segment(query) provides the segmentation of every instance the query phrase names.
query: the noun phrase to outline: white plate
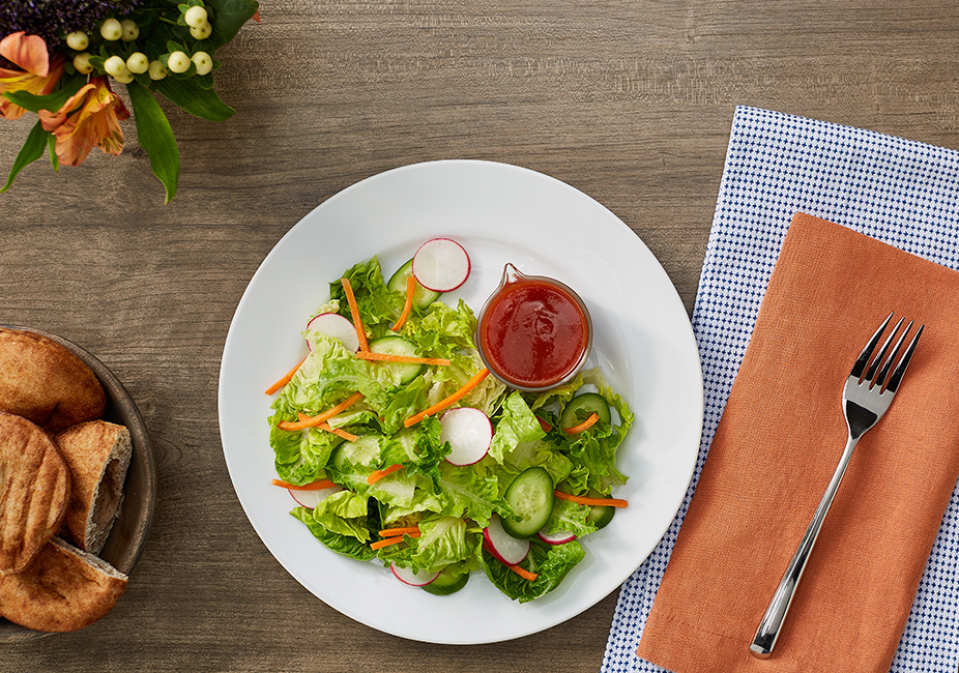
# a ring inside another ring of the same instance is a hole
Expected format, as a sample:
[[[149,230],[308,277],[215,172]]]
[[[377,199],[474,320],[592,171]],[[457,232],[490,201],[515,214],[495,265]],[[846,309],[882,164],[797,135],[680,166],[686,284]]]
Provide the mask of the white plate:
[[[241,505],[267,548],[301,584],[333,608],[373,628],[408,639],[444,644],[474,644],[509,640],[544,630],[579,614],[615,590],[648,556],[669,526],[685,495],[696,462],[702,426],[703,388],[699,354],[685,309],[662,267],[637,236],[609,210],[576,189],[545,175],[509,165],[476,161],[443,161],[407,166],[366,179],[327,200],[291,229],[264,260],[240,301],[225,344],[219,383],[219,418],[225,458]],[[608,527],[585,539],[586,556],[557,590],[524,606],[507,599],[479,573],[461,592],[442,598],[399,583],[385,567],[340,556],[328,550],[288,513],[294,504],[287,491],[269,484],[275,475],[267,425],[271,399],[262,392],[306,353],[300,334],[310,313],[328,298],[328,283],[355,263],[377,254],[387,276],[408,259],[422,241],[441,234],[462,242],[472,259],[469,281],[446,300],[465,299],[476,312],[498,283],[506,261],[527,273],[554,276],[573,287],[588,305],[596,329],[591,364],[601,365],[609,381],[632,407],[638,420],[619,451],[620,467],[631,479],[614,494],[630,501]]]

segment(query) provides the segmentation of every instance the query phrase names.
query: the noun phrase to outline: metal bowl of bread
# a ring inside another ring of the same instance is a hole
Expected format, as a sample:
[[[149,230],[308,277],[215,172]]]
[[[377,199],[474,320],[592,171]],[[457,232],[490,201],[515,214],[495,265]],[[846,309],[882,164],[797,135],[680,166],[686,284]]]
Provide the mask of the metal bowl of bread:
[[[61,337],[28,327],[0,324],[0,642],[16,642],[84,628],[106,616],[121,597],[145,545],[153,517],[156,494],[155,467],[146,429],[137,407],[119,380],[93,355]]]

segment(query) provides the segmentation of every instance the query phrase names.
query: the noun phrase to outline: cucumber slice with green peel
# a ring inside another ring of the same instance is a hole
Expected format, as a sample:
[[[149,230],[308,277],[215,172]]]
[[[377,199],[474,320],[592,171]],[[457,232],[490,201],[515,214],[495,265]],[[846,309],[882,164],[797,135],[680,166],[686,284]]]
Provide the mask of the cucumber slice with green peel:
[[[425,591],[431,594],[439,596],[444,596],[452,594],[462,589],[467,583],[469,579],[469,573],[458,570],[453,566],[449,566],[440,572],[440,574],[430,583],[421,587]]]
[[[615,514],[616,507],[606,506],[600,506],[592,505],[586,517],[586,522],[597,527],[597,529],[601,529],[607,526],[612,520]]]
[[[396,336],[386,336],[370,342],[369,347],[371,352],[385,354],[417,357],[419,355],[414,345],[402,337]],[[402,383],[407,383],[417,376],[423,369],[424,365],[413,363],[400,363],[391,362],[387,363],[377,363],[394,368],[399,374]]]
[[[552,512],[554,500],[554,485],[551,475],[542,467],[531,467],[519,474],[512,482],[505,492],[505,499],[517,518],[502,517],[502,527],[512,536],[520,538],[530,538],[546,525]]]
[[[611,413],[609,404],[606,399],[597,393],[584,393],[573,398],[568,402],[563,410],[560,420],[560,428],[571,428],[584,422],[595,412],[599,418],[598,423],[608,427],[611,422]]]
[[[411,258],[393,274],[387,283],[387,288],[392,291],[399,292],[405,295],[407,288],[407,279],[413,275],[412,269],[413,261]],[[434,302],[441,296],[440,292],[429,290],[424,287],[417,281],[414,293],[414,304],[421,309],[425,308]]]

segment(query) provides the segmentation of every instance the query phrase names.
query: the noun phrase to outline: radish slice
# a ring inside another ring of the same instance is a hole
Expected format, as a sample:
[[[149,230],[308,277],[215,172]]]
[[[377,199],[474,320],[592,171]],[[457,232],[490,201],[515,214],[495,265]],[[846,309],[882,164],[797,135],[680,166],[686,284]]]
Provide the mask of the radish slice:
[[[343,489],[337,486],[315,490],[298,490],[288,489],[289,493],[298,504],[309,509],[313,509],[323,500],[330,495]]]
[[[546,530],[542,530],[537,533],[538,538],[547,544],[556,545],[566,544],[576,539],[576,535],[568,531],[559,531],[549,534],[544,531]]]
[[[355,352],[359,349],[359,341],[353,323],[342,315],[335,313],[322,313],[309,321],[306,329],[318,332],[341,341],[347,350]],[[307,339],[307,344],[310,351],[314,350],[313,344]]]
[[[470,259],[465,249],[458,243],[448,238],[434,238],[421,245],[414,255],[412,269],[413,274],[423,287],[436,292],[448,292],[459,288],[466,280],[469,275],[471,267]]]
[[[491,516],[489,524],[483,532],[488,551],[501,562],[507,565],[515,565],[523,561],[529,553],[530,547],[530,541],[513,537],[506,532],[502,526],[499,516],[495,514]]]
[[[390,568],[395,577],[405,584],[412,586],[419,587],[429,584],[435,580],[439,576],[439,571],[434,572],[414,571],[409,568],[402,568],[393,563]]]
[[[468,407],[459,407],[448,411],[441,417],[441,442],[449,442],[451,446],[451,453],[444,458],[450,463],[457,466],[465,466],[474,464],[486,456],[490,447],[493,435],[493,428],[490,419],[482,410]]]

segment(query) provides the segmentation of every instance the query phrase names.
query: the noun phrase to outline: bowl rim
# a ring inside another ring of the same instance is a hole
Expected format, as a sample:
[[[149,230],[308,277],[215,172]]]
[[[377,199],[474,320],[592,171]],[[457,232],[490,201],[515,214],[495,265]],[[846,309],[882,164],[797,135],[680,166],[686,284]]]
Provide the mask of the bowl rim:
[[[82,360],[95,374],[103,387],[108,399],[107,413],[113,408],[116,416],[123,416],[130,431],[133,445],[133,455],[124,485],[124,495],[126,496],[129,483],[129,475],[137,461],[138,473],[142,474],[142,492],[139,497],[140,505],[134,520],[136,534],[125,548],[128,552],[119,559],[106,559],[120,571],[129,575],[137,563],[144,550],[152,525],[156,506],[157,479],[155,461],[146,425],[135,402],[121,382],[106,365],[90,352],[69,340],[44,330],[22,325],[0,323],[0,329],[18,330],[33,333],[50,339],[68,349]],[[16,624],[0,617],[0,643],[23,642],[56,634],[34,630]],[[103,550],[109,549],[111,539],[120,527],[115,525]],[[125,504],[129,501],[125,498],[118,521],[123,518]]]

